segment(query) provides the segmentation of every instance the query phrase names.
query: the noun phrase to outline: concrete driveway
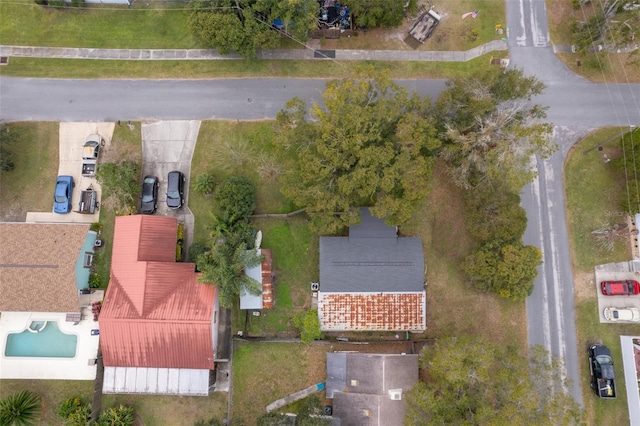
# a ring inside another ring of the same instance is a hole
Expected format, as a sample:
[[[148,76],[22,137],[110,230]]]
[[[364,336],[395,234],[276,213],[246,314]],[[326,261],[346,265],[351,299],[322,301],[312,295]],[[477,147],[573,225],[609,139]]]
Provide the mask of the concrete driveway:
[[[598,299],[599,318],[601,323],[612,323],[604,318],[603,312],[605,307],[613,307],[620,308],[631,307],[640,308],[640,295],[630,296],[606,296],[601,293],[600,284],[603,281],[636,280],[640,280],[640,260],[636,260],[625,262],[605,264],[596,266],[595,273],[596,290]],[[617,323],[630,323],[626,321],[620,321]]]
[[[200,121],[194,120],[190,121],[162,121],[151,123],[143,123],[142,128],[143,176],[150,175],[157,176],[160,182],[158,193],[158,207],[155,214],[159,215],[177,217],[179,222],[185,225],[184,247],[186,251],[193,240],[193,228],[194,220],[193,215],[188,206],[191,162],[200,126]],[[185,174],[186,181],[184,187],[184,193],[185,203],[182,208],[175,210],[167,207],[166,201],[167,178],[169,171],[178,170]]]
[[[61,122],[59,129],[59,164],[58,175],[68,175],[73,176],[75,184],[72,196],[72,207],[73,211],[67,214],[56,214],[51,211],[47,212],[27,212],[26,222],[38,222],[91,223],[99,221],[99,209],[93,214],[84,214],[76,213],[80,199],[80,192],[86,189],[91,185],[97,192],[99,202],[102,196],[101,186],[95,178],[82,176],[82,149],[87,137],[91,134],[98,133],[105,141],[105,147],[109,146],[114,130],[115,124],[102,122]],[[51,182],[51,192],[44,195],[51,198],[51,205],[53,209],[53,194],[55,182]]]

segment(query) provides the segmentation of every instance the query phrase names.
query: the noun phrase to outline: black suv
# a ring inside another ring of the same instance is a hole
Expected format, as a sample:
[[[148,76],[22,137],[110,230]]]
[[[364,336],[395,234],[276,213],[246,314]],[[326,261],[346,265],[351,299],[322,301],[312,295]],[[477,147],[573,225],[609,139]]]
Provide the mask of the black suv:
[[[166,200],[168,208],[179,209],[183,205],[184,201],[183,197],[184,193],[184,187],[185,177],[183,173],[179,171],[173,171],[168,173]]]

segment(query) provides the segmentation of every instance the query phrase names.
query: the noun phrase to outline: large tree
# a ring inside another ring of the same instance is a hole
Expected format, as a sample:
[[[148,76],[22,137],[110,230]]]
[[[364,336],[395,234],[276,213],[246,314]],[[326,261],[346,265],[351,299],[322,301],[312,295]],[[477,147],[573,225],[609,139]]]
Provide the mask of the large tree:
[[[254,59],[259,48],[273,48],[279,46],[280,36],[271,26],[252,6],[250,1],[244,0],[192,0],[189,17],[189,27],[192,33],[199,41],[203,47],[217,49],[221,54],[225,55],[233,51],[248,59]]]
[[[442,154],[448,165],[450,174],[457,185],[466,189],[498,185],[504,186],[512,192],[517,193],[535,177],[535,171],[531,166],[531,155],[538,154],[545,158],[551,155],[557,147],[552,141],[552,126],[542,121],[546,116],[545,109],[538,105],[530,105],[532,97],[541,93],[545,86],[534,77],[525,77],[520,69],[510,69],[502,72],[492,71],[455,79],[447,83],[448,88],[438,99],[437,108],[442,119],[442,134],[445,139]]]
[[[428,381],[418,383],[407,395],[408,410],[405,419],[405,425],[508,425],[521,426],[532,425],[547,426],[570,425],[580,423],[582,414],[579,407],[569,394],[566,381],[560,372],[559,363],[538,347],[533,348],[530,359],[523,357],[512,347],[464,338],[439,339],[435,344],[425,347],[420,358],[420,364],[429,377]]]
[[[537,268],[542,262],[542,256],[540,250],[534,246],[525,246],[519,241],[504,244],[504,242],[497,240],[486,244],[465,259],[463,268],[472,284],[479,289],[495,293],[502,297],[518,301],[522,301],[532,293],[535,278],[537,274]]]
[[[372,214],[385,220],[391,225],[398,225],[407,221],[413,214],[416,206],[426,194],[432,168],[434,151],[440,146],[430,114],[429,100],[409,95],[406,89],[395,84],[390,77],[390,73],[364,70],[357,77],[329,82],[323,96],[323,105],[315,104],[310,108],[311,121],[306,118],[307,105],[296,97],[287,103],[286,109],[277,114],[281,137],[278,142],[287,169],[282,179],[282,192],[299,206],[306,207],[316,229],[322,232],[333,232],[358,221],[358,206],[370,204]]]

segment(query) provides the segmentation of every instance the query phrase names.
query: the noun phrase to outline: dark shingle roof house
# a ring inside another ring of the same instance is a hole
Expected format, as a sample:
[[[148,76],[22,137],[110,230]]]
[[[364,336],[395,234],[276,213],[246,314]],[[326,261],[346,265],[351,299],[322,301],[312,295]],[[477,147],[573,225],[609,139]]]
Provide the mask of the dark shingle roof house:
[[[172,217],[136,215],[116,217],[110,281],[99,318],[101,344],[105,369],[103,389],[104,393],[126,393],[208,395],[210,370],[214,369],[214,349],[217,343],[218,310],[216,288],[211,285],[198,283],[194,263],[178,263],[175,259],[178,220]]]
[[[418,355],[347,353],[337,352],[327,354],[327,368],[326,391],[327,398],[333,399],[333,426],[402,426],[406,409],[405,393],[418,382]]]
[[[367,208],[361,208],[362,223],[350,227],[348,237],[320,237],[320,286],[318,296],[318,314],[322,331],[364,331],[368,330],[391,331],[424,331],[426,327],[426,294],[424,288],[424,260],[421,239],[414,237],[398,237],[396,228],[386,225],[383,220],[373,217]]]

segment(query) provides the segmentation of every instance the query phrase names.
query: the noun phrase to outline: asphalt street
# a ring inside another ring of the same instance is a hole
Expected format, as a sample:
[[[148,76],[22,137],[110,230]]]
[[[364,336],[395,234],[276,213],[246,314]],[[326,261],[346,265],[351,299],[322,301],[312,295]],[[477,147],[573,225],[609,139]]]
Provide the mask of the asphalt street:
[[[282,78],[260,79],[188,80],[78,80],[13,78],[1,77],[0,82],[0,119],[7,121],[38,120],[69,121],[166,120],[220,119],[255,120],[273,118],[285,105],[288,100],[296,96],[308,102],[320,101],[326,80],[320,79],[290,79]],[[445,88],[445,80],[404,80],[398,82],[412,91],[416,91],[422,96],[434,97]]]

